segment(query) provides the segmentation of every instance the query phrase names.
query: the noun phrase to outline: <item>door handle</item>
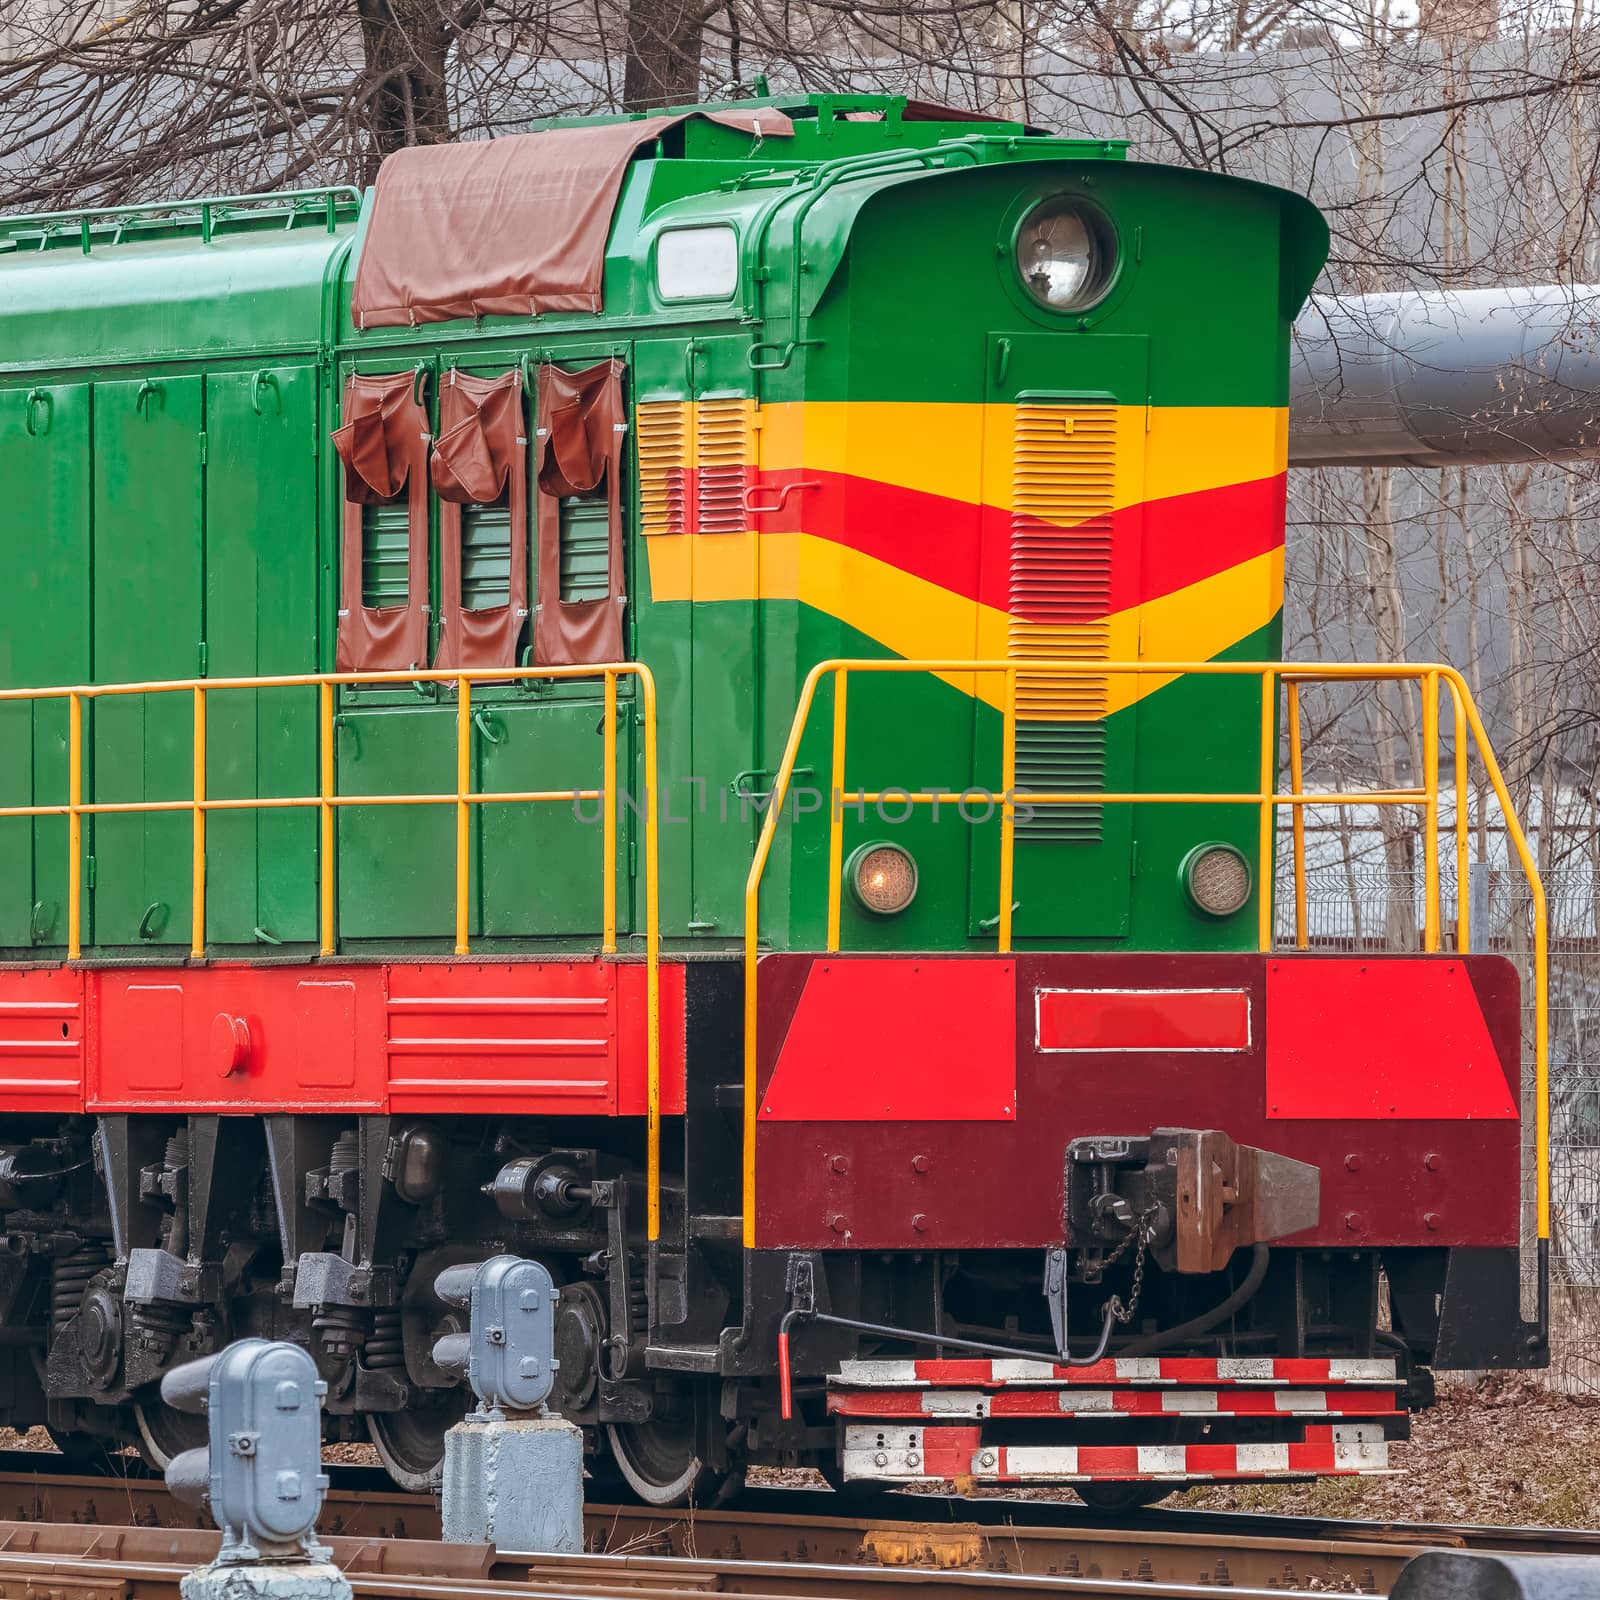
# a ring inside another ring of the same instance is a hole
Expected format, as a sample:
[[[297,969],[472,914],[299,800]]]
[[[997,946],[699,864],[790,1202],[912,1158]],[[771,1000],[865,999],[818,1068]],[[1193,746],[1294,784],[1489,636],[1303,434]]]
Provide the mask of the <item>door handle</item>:
[[[995,380],[997,384],[1003,384],[1006,378],[1009,367],[1012,351],[1012,341],[1008,338],[1003,337],[997,340],[996,351],[996,371]]]
[[[139,923],[138,936],[141,940],[149,940],[154,938],[160,930],[157,926],[157,917],[164,928],[166,907],[163,902],[153,902],[147,908]]]

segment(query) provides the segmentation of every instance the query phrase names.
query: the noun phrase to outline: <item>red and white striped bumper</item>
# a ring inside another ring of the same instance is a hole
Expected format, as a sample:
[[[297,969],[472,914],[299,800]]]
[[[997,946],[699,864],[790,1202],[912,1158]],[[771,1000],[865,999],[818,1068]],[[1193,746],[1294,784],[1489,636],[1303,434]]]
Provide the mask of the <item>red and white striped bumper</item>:
[[[1026,1360],[846,1361],[830,1381],[829,1412],[842,1420],[845,1477],[886,1481],[960,1478],[992,1483],[1152,1480],[1255,1479],[1386,1472],[1388,1438],[1405,1435],[1405,1414],[1397,1405],[1397,1376],[1391,1360],[1139,1358],[1110,1359],[1084,1369]]]

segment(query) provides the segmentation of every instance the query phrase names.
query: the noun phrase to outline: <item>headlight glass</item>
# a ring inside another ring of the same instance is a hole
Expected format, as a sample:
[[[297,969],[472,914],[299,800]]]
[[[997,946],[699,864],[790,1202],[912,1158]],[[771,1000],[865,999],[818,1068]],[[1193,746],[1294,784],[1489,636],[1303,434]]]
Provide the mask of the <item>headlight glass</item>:
[[[1181,876],[1186,891],[1197,908],[1211,917],[1225,917],[1237,913],[1249,902],[1254,879],[1249,863],[1241,852],[1232,845],[1215,843],[1201,845],[1190,851],[1182,863]]]
[[[874,915],[889,916],[905,910],[915,898],[918,880],[916,864],[910,853],[898,845],[886,843],[870,843],[857,847],[845,865],[845,880],[853,898],[862,909]]]
[[[1026,216],[1017,235],[1017,265],[1023,283],[1037,302],[1055,311],[1070,312],[1085,309],[1100,299],[1108,288],[1115,263],[1115,241],[1110,226],[1098,210],[1065,196],[1043,201]]]

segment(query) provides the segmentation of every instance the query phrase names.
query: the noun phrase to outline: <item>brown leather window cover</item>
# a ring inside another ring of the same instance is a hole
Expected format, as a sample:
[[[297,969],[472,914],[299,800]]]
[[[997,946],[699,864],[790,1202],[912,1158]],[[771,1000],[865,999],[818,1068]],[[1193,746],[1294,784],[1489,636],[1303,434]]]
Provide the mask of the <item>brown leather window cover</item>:
[[[623,660],[623,615],[625,606],[621,501],[621,465],[624,416],[621,361],[610,360],[576,373],[548,365],[539,367],[537,395],[538,599],[535,615],[535,660],[542,665],[591,664]],[[565,602],[560,599],[560,499],[590,493],[603,485],[608,505],[609,561],[608,596],[603,600]]]
[[[386,158],[379,172],[352,294],[351,315],[358,327],[397,326],[479,316],[601,310],[605,247],[627,165],[639,149],[689,118],[678,115],[399,150]],[[792,136],[793,124],[781,111],[757,109],[702,114],[719,123],[766,137]]]
[[[515,369],[495,378],[477,378],[452,370],[443,377],[440,393],[440,431],[431,456],[431,479],[441,503],[441,629],[435,664],[440,667],[487,667],[515,665],[518,640],[527,617],[527,438],[524,430],[521,371]],[[507,605],[468,611],[462,604],[462,504],[496,502],[504,492],[507,496],[511,537]]]
[[[344,466],[345,497],[341,560],[341,605],[337,628],[336,667],[339,671],[404,670],[426,664],[429,577],[427,463],[429,432],[427,412],[414,395],[415,372],[351,375],[346,384],[342,409],[343,425],[332,433],[332,442]],[[408,588],[405,606],[369,607],[363,605],[363,506],[395,502],[404,495],[408,502]]]

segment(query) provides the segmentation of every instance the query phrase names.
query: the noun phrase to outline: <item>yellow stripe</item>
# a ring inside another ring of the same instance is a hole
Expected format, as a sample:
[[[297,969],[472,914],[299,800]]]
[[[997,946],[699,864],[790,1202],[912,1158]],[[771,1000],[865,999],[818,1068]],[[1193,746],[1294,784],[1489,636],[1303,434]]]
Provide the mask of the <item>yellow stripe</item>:
[[[953,500],[1011,510],[1014,405],[904,402],[793,402],[766,405],[761,411],[761,464],[763,471],[814,470],[866,478]],[[1136,407],[1118,406],[1118,434],[1134,429],[1145,433],[1144,459],[1133,452],[1119,473],[1114,499],[1117,508],[1271,477],[1287,469],[1287,409],[1272,407]]]

